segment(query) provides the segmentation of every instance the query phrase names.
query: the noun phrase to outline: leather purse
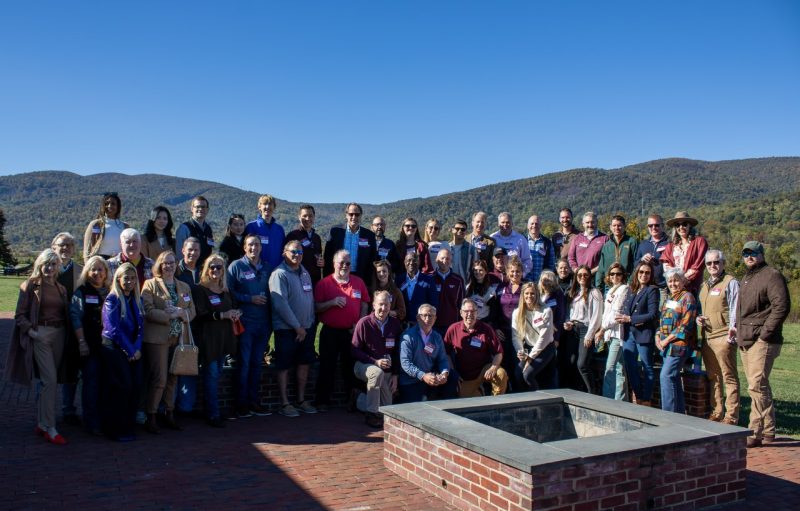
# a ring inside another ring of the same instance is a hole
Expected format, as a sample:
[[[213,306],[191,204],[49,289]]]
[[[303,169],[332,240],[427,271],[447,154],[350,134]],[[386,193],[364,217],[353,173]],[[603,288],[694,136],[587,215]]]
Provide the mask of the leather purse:
[[[188,325],[184,325],[180,343],[175,347],[169,370],[170,374],[181,376],[197,376],[199,372],[198,361],[199,349],[195,344],[192,336],[191,329]],[[188,335],[189,340],[188,344],[183,342],[184,338]]]

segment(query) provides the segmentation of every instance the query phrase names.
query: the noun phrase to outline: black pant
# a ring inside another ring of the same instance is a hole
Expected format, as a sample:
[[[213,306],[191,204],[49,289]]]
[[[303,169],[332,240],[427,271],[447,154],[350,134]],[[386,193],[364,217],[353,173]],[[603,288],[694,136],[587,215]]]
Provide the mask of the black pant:
[[[577,369],[578,351],[578,341],[574,330],[566,331],[565,329],[561,334],[557,351],[557,356],[559,383],[559,388],[568,388],[576,390],[580,390],[581,386],[581,378]]]
[[[139,395],[141,384],[141,361],[131,362],[123,351],[116,346],[102,346],[101,351],[102,362],[101,375],[100,406],[99,406],[101,426],[103,430],[109,437],[116,438],[135,435],[136,415],[138,408]]]
[[[337,360],[340,364],[341,373],[347,396],[351,390],[355,386],[353,369],[354,363],[351,354],[351,348],[352,332],[348,329],[338,329],[323,325],[320,332],[319,356],[319,373],[316,385],[316,404],[329,404],[334,385]]]
[[[592,365],[594,349],[594,343],[587,347],[584,340],[588,330],[587,326],[576,322],[573,330],[577,336],[578,356],[577,366],[586,388],[587,392],[595,394],[594,377],[592,370]]]
[[[555,364],[555,357],[556,353],[554,344],[551,343],[525,368],[525,362],[518,360],[518,364],[515,368],[515,378],[519,389],[535,391],[542,387],[549,388],[552,384],[552,371]],[[537,381],[537,377],[541,377],[542,385]]]

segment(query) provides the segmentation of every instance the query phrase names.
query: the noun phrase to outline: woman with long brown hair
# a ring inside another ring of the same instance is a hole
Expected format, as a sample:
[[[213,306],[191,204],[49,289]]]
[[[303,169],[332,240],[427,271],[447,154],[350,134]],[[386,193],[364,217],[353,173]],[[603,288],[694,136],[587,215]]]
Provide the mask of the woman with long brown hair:
[[[121,201],[116,192],[110,192],[103,195],[100,209],[95,219],[88,224],[84,237],[83,250],[83,258],[86,262],[92,255],[100,255],[106,260],[121,252],[120,235],[124,229],[129,228],[128,224],[120,220],[122,208]]]
[[[417,221],[411,217],[407,217],[402,222],[398,238],[395,242],[398,257],[400,261],[405,261],[406,254],[410,253],[414,253],[418,256],[420,271],[427,274],[432,274],[434,270],[431,262],[427,245],[420,236]]]

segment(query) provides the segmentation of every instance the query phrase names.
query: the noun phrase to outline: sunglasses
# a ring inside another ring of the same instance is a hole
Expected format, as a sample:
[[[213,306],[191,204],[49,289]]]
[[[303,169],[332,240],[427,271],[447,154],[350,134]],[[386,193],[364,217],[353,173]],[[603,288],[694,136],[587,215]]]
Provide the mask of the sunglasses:
[[[743,258],[744,257],[756,257],[762,253],[758,251],[747,250],[744,250],[742,253]]]
[[[652,229],[657,228],[661,226],[660,224],[648,224],[647,227]]]
[[[453,231],[458,232],[466,232],[466,228],[464,227],[453,227]]]
[[[406,228],[411,228],[416,229],[417,227],[417,225],[415,224],[404,224],[403,227]]]
[[[608,274],[612,277],[619,276],[623,276],[623,273],[617,272],[612,272]]]
[[[577,275],[577,278],[589,278],[590,276],[590,274],[585,273],[581,273]]]
[[[639,270],[637,273],[640,275],[650,275],[651,273],[651,271],[647,270]]]
[[[209,268],[209,270],[214,271],[222,270],[224,266],[220,265],[210,265]]]
[[[691,223],[687,222],[678,222],[674,224],[677,227],[689,227]]]
[[[335,264],[338,264],[339,266],[346,267],[350,267],[352,263],[350,262],[339,262]]]
[[[707,261],[705,262],[706,266],[708,266],[719,265],[720,263],[719,259],[714,261]]]
[[[303,255],[304,251],[302,250],[288,250],[289,253],[295,255]]]

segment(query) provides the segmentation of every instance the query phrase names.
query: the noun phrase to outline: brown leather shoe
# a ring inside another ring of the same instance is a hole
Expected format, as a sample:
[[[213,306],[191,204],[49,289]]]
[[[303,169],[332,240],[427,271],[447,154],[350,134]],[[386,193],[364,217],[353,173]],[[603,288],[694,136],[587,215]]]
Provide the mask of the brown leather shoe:
[[[167,428],[178,431],[182,431],[184,428],[177,423],[175,419],[173,411],[167,411],[165,417],[164,421]]]
[[[727,417],[722,420],[722,423],[730,425],[736,425],[738,424],[738,420],[734,418],[730,417]]]
[[[723,417],[720,415],[712,413],[707,419],[710,421],[717,422],[721,422]]]
[[[750,437],[747,437],[746,447],[749,448],[753,448],[762,446],[762,440],[753,436],[748,436]]]
[[[149,433],[154,434],[159,434],[160,432],[156,422],[156,414],[147,414],[147,419],[144,425],[144,429]]]

